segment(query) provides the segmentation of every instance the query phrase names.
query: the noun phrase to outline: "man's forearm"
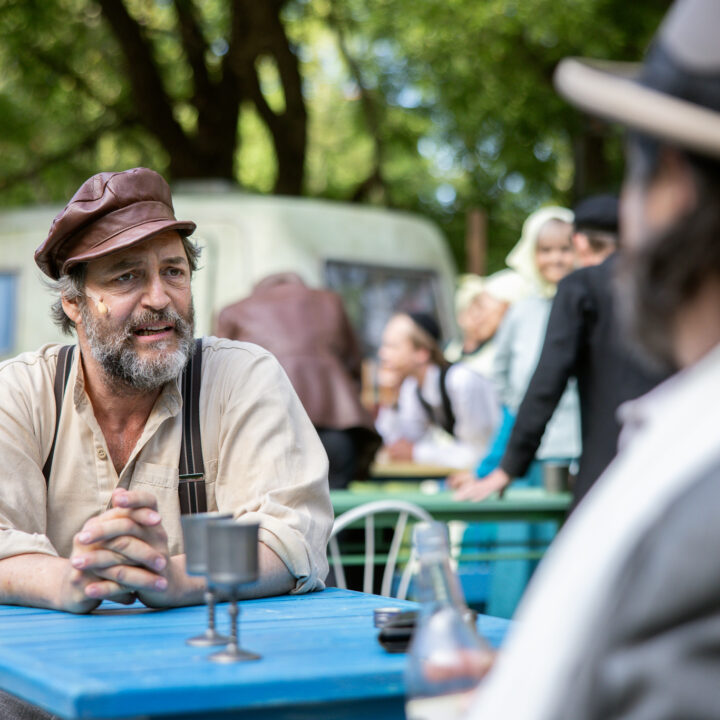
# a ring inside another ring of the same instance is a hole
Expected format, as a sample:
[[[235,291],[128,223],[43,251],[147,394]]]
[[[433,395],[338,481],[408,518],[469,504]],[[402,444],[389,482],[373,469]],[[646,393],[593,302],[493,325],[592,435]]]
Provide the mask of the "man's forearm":
[[[206,585],[206,578],[198,576],[188,576],[185,571],[185,554],[170,558],[171,566],[169,576],[168,592],[138,592],[139,600],[152,607],[172,607],[203,604]],[[295,586],[295,579],[280,558],[263,543],[259,543],[258,548],[259,573],[257,582],[239,588],[238,597],[244,599],[286,594]],[[225,588],[220,588],[218,594],[221,599],[225,599],[229,596]]]
[[[96,607],[102,601],[84,596],[83,586],[72,582],[70,577],[75,574],[68,559],[36,553],[11,556],[0,561],[0,604],[18,605],[84,613]],[[259,543],[259,578],[257,582],[241,590],[240,597],[251,598],[287,594],[295,585],[295,579],[281,559],[265,545]],[[138,591],[139,598],[151,606],[168,607],[202,603],[205,584],[204,578],[187,576],[185,572],[185,555],[171,557],[172,571],[182,582],[171,583],[172,594]]]
[[[74,612],[87,612],[97,606],[100,600],[84,597],[81,592],[74,592],[70,585],[70,575],[72,570],[68,559],[37,553],[27,553],[6,558],[0,561],[0,603],[44,608]]]
[[[258,549],[259,555],[259,578],[257,582],[241,590],[240,597],[245,598],[255,598],[287,594],[296,585],[296,580],[285,564],[276,553],[263,543],[259,543]]]
[[[540,446],[546,428],[566,389],[569,379],[575,375],[586,330],[585,313],[587,288],[571,276],[561,283],[553,303],[542,348],[535,370],[516,414],[515,424],[500,465],[510,476],[519,477],[525,475]]]

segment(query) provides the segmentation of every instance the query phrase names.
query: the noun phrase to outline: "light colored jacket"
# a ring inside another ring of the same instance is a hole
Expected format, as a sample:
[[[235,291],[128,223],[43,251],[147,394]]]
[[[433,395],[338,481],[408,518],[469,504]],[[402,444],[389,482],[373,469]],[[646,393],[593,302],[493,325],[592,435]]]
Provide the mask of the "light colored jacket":
[[[495,337],[495,352],[493,376],[501,401],[514,415],[522,401],[538,362],[542,347],[552,302],[551,298],[531,297],[517,302],[508,310]],[[540,459],[559,458],[578,458],[581,450],[579,404],[575,381],[571,380],[546,428],[541,445],[536,456]]]

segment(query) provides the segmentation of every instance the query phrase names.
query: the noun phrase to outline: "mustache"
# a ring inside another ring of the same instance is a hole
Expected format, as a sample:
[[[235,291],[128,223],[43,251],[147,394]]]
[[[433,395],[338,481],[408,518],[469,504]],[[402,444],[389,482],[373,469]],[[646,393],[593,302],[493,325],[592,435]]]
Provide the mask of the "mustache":
[[[129,318],[123,325],[121,332],[127,338],[131,338],[138,329],[147,324],[158,324],[163,323],[174,326],[175,330],[180,334],[187,330],[190,326],[185,318],[172,308],[168,308],[161,311],[155,311],[147,309]]]

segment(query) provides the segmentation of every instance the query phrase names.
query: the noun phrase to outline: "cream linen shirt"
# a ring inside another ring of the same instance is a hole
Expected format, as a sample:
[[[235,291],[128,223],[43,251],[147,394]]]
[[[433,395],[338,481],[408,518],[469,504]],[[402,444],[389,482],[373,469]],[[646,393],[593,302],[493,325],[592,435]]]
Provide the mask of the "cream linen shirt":
[[[0,559],[24,553],[40,553],[68,557],[74,537],[86,520],[108,509],[114,488],[142,489],[155,494],[172,555],[183,553],[178,494],[178,463],[181,439],[182,400],[178,382],[168,383],[161,392],[137,444],[123,470],[117,475],[85,389],[82,368],[76,351],[63,404],[48,491],[41,471],[52,444],[56,413],[53,386],[59,345],[47,345],[36,352],[26,353],[0,364]],[[232,512],[234,517],[260,523],[260,541],[276,553],[296,578],[295,593],[322,589],[327,571],[326,546],[333,519],[328,487],[326,454],[313,427],[281,367],[270,353],[252,344],[214,338],[204,338],[200,414],[208,509]]]

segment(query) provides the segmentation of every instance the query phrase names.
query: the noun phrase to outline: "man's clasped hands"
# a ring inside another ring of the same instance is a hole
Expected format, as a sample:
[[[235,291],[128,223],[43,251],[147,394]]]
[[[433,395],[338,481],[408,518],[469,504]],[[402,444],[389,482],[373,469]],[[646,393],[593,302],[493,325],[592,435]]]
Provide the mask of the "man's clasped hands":
[[[82,612],[92,609],[105,599],[129,605],[137,598],[146,605],[156,607],[172,605],[175,597],[194,590],[202,593],[202,580],[188,577],[185,571],[185,555],[170,557],[167,534],[163,526],[154,495],[149,492],[117,488],[111,495],[111,509],[89,519],[74,537],[64,591],[69,610]]]

